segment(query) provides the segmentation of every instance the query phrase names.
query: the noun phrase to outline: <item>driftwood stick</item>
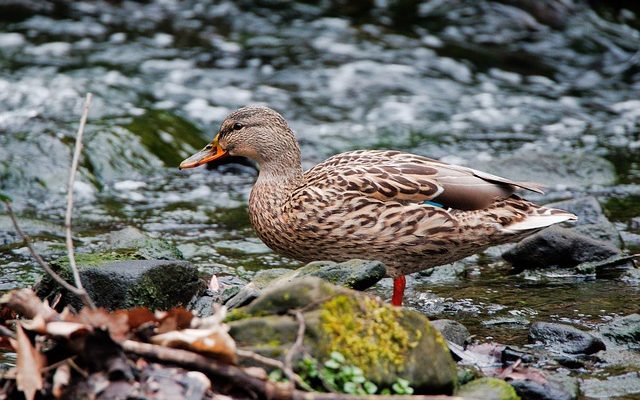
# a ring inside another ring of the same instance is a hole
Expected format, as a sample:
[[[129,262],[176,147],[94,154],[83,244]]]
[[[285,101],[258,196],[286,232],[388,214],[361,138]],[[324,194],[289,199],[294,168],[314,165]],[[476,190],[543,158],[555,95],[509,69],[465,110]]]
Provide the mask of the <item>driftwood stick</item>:
[[[73,246],[71,218],[72,220],[73,199],[74,187],[76,172],[78,167],[80,155],[83,147],[82,139],[92,97],[92,93],[87,93],[83,108],[83,111],[77,133],[74,151],[72,160],[72,164],[69,171],[69,178],[67,188],[67,205],[65,217],[66,245],[70,268],[73,274],[75,285],[78,289],[83,290],[83,286],[80,277],[75,258]],[[85,304],[94,310],[95,306],[91,300],[87,295],[88,300]]]
[[[30,238],[23,232],[18,223],[12,208],[10,202],[4,201],[7,212],[18,235],[25,243],[29,251],[36,261],[45,271],[53,279],[61,286],[75,295],[79,297],[84,304],[90,307],[94,306],[92,301],[85,290],[74,286],[70,284],[57,274],[50,266],[36,251],[32,245]]]

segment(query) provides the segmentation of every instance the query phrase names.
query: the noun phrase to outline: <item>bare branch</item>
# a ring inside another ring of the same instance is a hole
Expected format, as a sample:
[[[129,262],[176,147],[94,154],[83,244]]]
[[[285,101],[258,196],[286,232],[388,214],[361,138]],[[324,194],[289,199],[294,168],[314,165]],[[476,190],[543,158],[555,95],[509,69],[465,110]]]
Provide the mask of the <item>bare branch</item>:
[[[36,261],[45,271],[53,279],[61,286],[75,295],[88,307],[95,308],[95,306],[85,290],[76,287],[68,283],[55,272],[46,261],[45,262],[33,247],[29,237],[25,234],[19,226],[17,220],[10,203],[5,200],[4,202],[7,212],[18,235],[25,243],[32,256],[34,257]]]
[[[83,290],[83,288],[76,262],[73,247],[71,223],[73,204],[73,197],[75,177],[78,166],[79,160],[83,145],[82,138],[92,98],[92,93],[87,93],[80,122],[77,133],[72,163],[69,173],[69,178],[67,188],[67,207],[65,217],[66,241],[66,245],[70,268],[73,274],[75,285],[78,289]]]
[[[292,346],[285,355],[283,372],[286,374],[290,381],[295,382],[295,377],[298,376],[294,373],[292,364],[293,358],[302,348],[303,344],[306,326],[303,314],[300,310],[293,310],[289,312],[296,317],[298,324],[298,328],[296,340]]]
[[[236,353],[239,357],[252,360],[269,367],[278,368],[283,371],[287,370],[285,364],[281,361],[277,359],[270,358],[254,352],[246,350],[241,349],[237,349]],[[296,384],[301,388],[307,390],[311,389],[298,374],[289,369],[290,373],[286,373],[288,379]]]

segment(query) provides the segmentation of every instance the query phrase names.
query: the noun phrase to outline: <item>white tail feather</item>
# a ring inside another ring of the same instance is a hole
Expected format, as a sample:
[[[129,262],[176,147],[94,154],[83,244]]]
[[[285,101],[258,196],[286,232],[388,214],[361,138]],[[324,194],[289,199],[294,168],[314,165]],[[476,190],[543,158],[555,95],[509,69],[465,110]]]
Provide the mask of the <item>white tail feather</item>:
[[[573,221],[578,220],[576,216],[567,212],[566,214],[544,215],[530,215],[524,220],[507,226],[503,229],[510,231],[520,231],[543,228],[551,225],[567,221]]]

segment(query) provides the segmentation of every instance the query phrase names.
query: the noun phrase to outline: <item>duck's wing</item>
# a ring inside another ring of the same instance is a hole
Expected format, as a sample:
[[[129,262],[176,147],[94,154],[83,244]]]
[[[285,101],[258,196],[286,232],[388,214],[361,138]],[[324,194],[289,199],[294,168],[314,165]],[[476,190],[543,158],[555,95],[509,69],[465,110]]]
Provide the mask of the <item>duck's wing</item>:
[[[371,151],[349,152],[336,155],[319,164],[305,173],[307,183],[319,188],[328,187],[340,187],[347,191],[356,191],[368,196],[384,201],[420,202],[429,201],[437,202],[448,208],[467,210],[483,209],[495,201],[511,196],[517,188],[543,193],[539,185],[525,182],[518,182],[473,169],[450,164],[420,156],[396,151]]]

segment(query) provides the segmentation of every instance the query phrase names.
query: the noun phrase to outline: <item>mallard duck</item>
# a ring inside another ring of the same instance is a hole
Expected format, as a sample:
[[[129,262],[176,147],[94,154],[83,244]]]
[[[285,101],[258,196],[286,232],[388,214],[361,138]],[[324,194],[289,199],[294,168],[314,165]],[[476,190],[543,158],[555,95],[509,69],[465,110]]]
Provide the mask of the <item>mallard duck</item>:
[[[514,194],[517,188],[541,193],[540,185],[514,181],[473,169],[399,151],[371,150],[351,151],[335,155],[305,172],[302,168],[300,148],[293,132],[280,113],[266,107],[248,106],[231,113],[223,122],[212,142],[180,164],[180,169],[192,168],[231,155],[248,157],[259,165],[259,174],[250,194],[249,207],[250,220],[259,238],[274,251],[299,261],[330,260],[339,262],[355,258],[380,260],[387,265],[387,275],[394,278],[393,305],[401,305],[406,281],[404,275],[458,260],[497,244],[516,241],[549,225],[578,219],[569,212],[536,205]]]

